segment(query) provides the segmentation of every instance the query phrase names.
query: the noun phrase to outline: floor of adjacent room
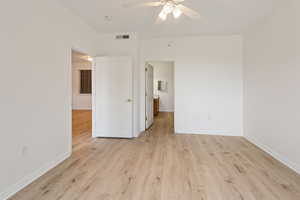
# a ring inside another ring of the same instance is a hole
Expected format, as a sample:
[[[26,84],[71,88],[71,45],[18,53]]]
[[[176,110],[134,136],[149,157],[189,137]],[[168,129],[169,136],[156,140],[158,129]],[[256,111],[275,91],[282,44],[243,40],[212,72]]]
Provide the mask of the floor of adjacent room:
[[[73,110],[72,113],[72,144],[73,152],[77,151],[79,149],[83,146],[87,144],[91,139],[92,135],[92,111],[90,110]]]
[[[300,176],[264,152],[241,137],[208,136],[204,135],[175,135],[173,127],[173,113],[160,113],[155,119],[154,125],[137,139],[91,139],[91,111],[73,111],[73,128],[74,132],[72,156],[61,164],[15,195],[11,200],[97,200],[148,200],[194,200],[255,200],[300,200]]]

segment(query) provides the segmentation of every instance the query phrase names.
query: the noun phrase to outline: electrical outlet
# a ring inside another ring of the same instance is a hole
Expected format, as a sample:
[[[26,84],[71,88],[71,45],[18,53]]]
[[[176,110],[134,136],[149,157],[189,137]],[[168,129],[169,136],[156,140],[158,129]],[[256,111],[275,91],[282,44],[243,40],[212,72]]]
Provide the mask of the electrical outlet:
[[[28,155],[28,147],[27,146],[23,146],[21,152],[22,156],[24,156]]]
[[[209,113],[207,118],[210,122],[212,119],[212,118],[210,114]]]

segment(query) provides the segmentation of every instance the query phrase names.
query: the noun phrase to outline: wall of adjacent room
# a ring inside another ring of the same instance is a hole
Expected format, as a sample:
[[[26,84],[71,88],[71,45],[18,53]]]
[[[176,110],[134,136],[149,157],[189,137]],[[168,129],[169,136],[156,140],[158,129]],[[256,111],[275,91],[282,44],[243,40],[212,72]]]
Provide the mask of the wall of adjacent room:
[[[172,62],[150,61],[152,62],[148,62],[153,66],[154,74],[154,95],[160,98],[159,105],[159,111],[162,112],[174,112],[174,63]],[[163,81],[164,83],[164,88],[161,90],[158,89],[158,81]]]
[[[72,60],[72,94],[73,92],[72,101],[72,109],[75,110],[91,110],[92,108],[92,94],[80,94],[80,71],[83,70],[92,70],[92,62],[82,58],[76,58]]]

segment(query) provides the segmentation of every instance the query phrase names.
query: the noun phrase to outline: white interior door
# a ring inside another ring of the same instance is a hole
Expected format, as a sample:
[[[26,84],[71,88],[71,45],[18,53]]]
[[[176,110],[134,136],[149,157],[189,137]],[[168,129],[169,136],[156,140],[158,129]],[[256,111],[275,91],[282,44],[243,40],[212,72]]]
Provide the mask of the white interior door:
[[[150,127],[153,123],[154,121],[153,104],[153,86],[154,82],[153,73],[153,66],[152,66],[149,64],[147,64],[146,67],[146,103],[146,129]]]
[[[93,67],[93,137],[106,137],[129,138],[133,138],[133,77],[132,60],[128,57],[100,57],[95,59]]]

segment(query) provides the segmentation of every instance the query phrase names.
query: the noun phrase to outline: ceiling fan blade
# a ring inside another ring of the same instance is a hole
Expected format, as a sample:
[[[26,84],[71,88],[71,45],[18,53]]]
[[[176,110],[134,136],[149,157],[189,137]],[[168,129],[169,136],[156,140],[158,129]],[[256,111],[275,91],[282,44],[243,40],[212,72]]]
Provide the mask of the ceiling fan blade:
[[[144,7],[157,7],[162,5],[162,2],[147,2],[143,3],[135,2],[129,2],[131,3],[127,3],[123,4],[123,7],[127,8],[131,8]]]
[[[182,12],[182,13],[191,18],[195,19],[199,19],[201,17],[199,13],[187,7],[180,4],[181,5],[177,5],[177,6]]]
[[[159,17],[158,16],[155,22],[156,25],[163,23],[163,20]]]

